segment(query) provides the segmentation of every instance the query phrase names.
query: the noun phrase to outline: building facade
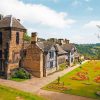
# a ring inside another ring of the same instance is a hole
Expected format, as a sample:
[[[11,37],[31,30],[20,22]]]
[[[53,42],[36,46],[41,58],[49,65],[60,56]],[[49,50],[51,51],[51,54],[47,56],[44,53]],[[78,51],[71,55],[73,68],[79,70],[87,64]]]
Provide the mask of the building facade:
[[[72,66],[73,63],[75,58],[75,51],[76,49],[74,45],[68,42],[70,41],[66,39],[65,40],[61,39],[55,40],[57,39],[52,38],[47,41],[46,42],[43,38],[42,40],[37,38],[37,34],[36,32],[32,33],[31,37],[31,41],[28,42],[24,41],[24,35],[26,32],[27,31],[25,27],[21,24],[19,19],[14,18],[14,17],[10,15],[5,17],[1,16],[0,19],[0,73],[8,78],[10,77],[14,69],[21,67],[22,67],[34,76],[39,77],[45,77],[50,74],[59,70],[59,66],[64,63],[68,62],[68,66]]]
[[[18,67],[19,67],[20,62],[21,58],[21,52],[23,48],[23,40],[24,34],[26,31],[26,30],[20,23],[20,21],[10,15],[8,16],[7,16],[1,19],[0,22],[0,73],[5,74],[5,75],[8,79],[10,75],[12,70]]]

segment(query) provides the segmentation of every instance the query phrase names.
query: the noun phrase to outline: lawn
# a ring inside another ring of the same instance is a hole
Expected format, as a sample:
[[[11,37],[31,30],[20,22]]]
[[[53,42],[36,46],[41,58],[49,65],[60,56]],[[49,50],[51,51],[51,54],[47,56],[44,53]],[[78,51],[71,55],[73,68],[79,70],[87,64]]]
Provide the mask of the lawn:
[[[21,91],[11,88],[0,85],[0,100],[47,100],[43,98],[36,95],[35,95]]]
[[[78,68],[66,74],[62,77],[59,78],[53,82],[49,84],[42,88],[44,89],[54,91],[61,92],[63,93],[76,95],[83,96],[91,98],[95,98],[100,100],[100,96],[96,94],[98,93],[96,92],[100,92],[100,61],[96,60],[98,61],[93,61],[95,60],[91,61],[90,61],[82,65]]]
[[[10,78],[10,80],[18,82],[22,82],[26,80],[27,80],[29,79],[25,79],[17,78]]]

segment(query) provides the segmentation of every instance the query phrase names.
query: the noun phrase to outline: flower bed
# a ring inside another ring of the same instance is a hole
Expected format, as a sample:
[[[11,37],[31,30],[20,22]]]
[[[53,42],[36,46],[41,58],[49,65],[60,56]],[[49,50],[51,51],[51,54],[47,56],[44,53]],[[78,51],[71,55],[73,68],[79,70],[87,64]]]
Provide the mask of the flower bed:
[[[100,75],[99,75],[93,80],[97,83],[100,83]]]
[[[78,72],[77,71],[76,76],[70,78],[73,80],[80,80],[80,81],[84,80],[88,80],[89,79],[87,75],[89,73],[85,72]]]
[[[69,90],[69,87],[65,86],[64,85],[60,83],[61,84],[56,83],[52,83],[52,84],[47,86],[49,90],[50,89],[53,89],[62,91]]]

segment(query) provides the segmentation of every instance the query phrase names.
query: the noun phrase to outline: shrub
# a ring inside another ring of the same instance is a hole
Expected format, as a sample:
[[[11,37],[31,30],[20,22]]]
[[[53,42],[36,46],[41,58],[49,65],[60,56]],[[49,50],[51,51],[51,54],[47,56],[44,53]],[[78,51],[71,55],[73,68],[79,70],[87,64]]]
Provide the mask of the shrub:
[[[31,76],[27,71],[22,68],[19,68],[15,71],[14,72],[12,76],[12,78],[18,78],[23,79],[27,79],[31,78]]]
[[[59,70],[61,70],[61,71],[65,69],[66,67],[66,63],[62,63],[64,64],[59,65]]]
[[[60,82],[60,77],[58,77],[57,82],[58,80],[58,85]]]

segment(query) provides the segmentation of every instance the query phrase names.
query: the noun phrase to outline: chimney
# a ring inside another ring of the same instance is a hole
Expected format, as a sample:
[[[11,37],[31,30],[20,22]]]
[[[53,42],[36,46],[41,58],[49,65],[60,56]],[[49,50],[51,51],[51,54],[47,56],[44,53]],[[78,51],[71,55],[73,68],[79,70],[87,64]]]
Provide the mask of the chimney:
[[[16,19],[19,21],[20,23],[20,19]]]
[[[4,15],[0,14],[0,20],[3,19],[3,16]]]
[[[58,39],[58,41],[59,45],[63,45],[64,44],[64,40],[62,39]]]
[[[69,40],[65,39],[65,43],[68,44],[69,44]]]
[[[32,32],[31,35],[31,44],[35,44],[37,41],[37,32]]]

